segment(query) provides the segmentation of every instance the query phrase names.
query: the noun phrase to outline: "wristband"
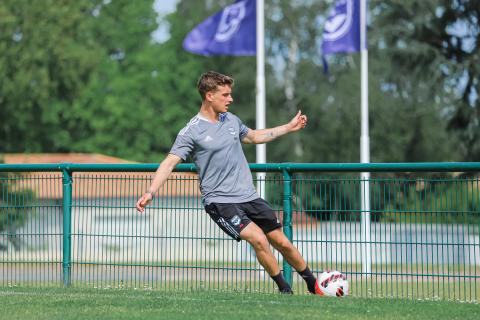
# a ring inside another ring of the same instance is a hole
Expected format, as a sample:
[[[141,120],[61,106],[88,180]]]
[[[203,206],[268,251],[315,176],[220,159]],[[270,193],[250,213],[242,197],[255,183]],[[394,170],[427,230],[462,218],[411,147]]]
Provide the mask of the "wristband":
[[[154,192],[148,191],[147,190],[146,194],[150,194],[152,199],[154,198],[155,194]]]

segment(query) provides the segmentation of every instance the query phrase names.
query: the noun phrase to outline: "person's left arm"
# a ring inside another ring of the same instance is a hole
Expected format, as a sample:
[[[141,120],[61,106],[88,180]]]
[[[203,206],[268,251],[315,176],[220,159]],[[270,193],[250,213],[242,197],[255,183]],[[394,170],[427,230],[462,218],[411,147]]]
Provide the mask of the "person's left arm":
[[[307,121],[307,116],[298,111],[294,118],[288,123],[283,125],[272,128],[255,130],[251,129],[247,132],[247,134],[243,137],[242,142],[248,144],[260,144],[269,142],[275,140],[275,139],[288,133],[294,132],[305,128]]]

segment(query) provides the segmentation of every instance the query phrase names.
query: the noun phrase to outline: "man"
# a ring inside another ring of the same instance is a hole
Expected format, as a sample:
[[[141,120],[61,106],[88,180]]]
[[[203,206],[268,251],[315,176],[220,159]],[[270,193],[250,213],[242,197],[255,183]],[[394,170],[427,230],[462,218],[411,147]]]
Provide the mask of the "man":
[[[269,244],[279,251],[289,264],[293,266],[306,282],[309,292],[316,294],[323,295],[319,285],[303,258],[282,231],[278,218],[266,201],[260,198],[254,187],[250,170],[240,142],[251,144],[267,143],[283,135],[305,128],[308,118],[299,111],[291,121],[284,125],[268,129],[254,130],[247,128],[240,119],[228,111],[233,99],[231,94],[234,80],[227,76],[211,71],[201,75],[197,85],[202,101],[199,113],[180,131],[170,152],[160,165],[147,192],[138,200],[136,207],[139,212],[144,212],[145,207],[151,202],[156,192],[164,184],[176,165],[191,156],[197,168],[202,196],[206,211],[219,227],[230,236],[238,241],[245,240],[254,248],[258,260],[278,286],[280,293],[293,293],[291,288],[282,275],[277,261],[270,248]]]

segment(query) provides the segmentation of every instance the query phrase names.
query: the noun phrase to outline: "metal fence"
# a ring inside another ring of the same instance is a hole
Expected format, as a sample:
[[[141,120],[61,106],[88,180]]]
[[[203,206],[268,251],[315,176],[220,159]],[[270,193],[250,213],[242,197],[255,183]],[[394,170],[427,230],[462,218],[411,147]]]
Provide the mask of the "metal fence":
[[[0,286],[53,286],[141,288],[171,290],[229,290],[275,292],[274,283],[257,262],[253,250],[244,242],[238,243],[229,238],[209,219],[202,206],[195,167],[189,164],[179,165],[153,203],[143,215],[134,210],[135,201],[148,187],[157,165],[101,165],[60,164],[56,165],[0,165]],[[266,172],[258,186],[281,218],[285,233],[298,248],[314,272],[329,269],[342,271],[350,279],[351,295],[365,297],[386,297],[478,301],[480,285],[480,185],[478,175],[480,163],[416,163],[412,164],[250,164],[252,171]],[[277,255],[287,281],[292,282],[295,293],[306,293],[306,286],[294,270]],[[370,172],[370,178],[366,180],[360,177],[359,172]],[[367,208],[362,194],[370,194]]]

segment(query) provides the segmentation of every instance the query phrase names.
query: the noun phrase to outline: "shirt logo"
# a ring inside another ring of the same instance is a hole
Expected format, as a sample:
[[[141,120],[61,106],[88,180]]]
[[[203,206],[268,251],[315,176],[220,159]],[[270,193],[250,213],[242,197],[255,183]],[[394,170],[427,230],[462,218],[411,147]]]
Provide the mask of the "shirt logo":
[[[236,133],[234,128],[230,127],[229,126],[228,130],[231,135],[235,135]]]
[[[241,220],[239,216],[237,215],[236,214],[233,218],[232,217],[230,221],[233,225],[238,226],[240,224]]]
[[[203,140],[206,142],[212,141],[214,139],[208,135],[207,135],[205,139]]]

